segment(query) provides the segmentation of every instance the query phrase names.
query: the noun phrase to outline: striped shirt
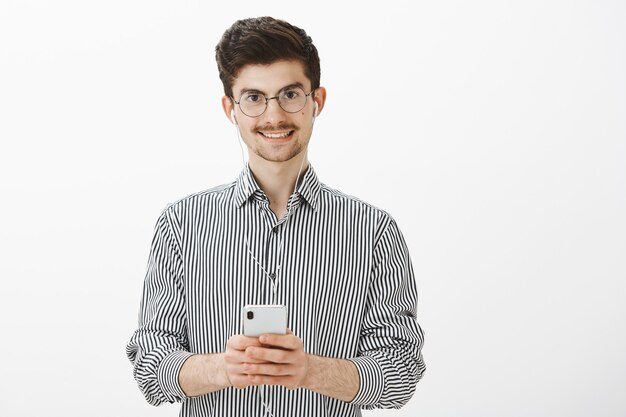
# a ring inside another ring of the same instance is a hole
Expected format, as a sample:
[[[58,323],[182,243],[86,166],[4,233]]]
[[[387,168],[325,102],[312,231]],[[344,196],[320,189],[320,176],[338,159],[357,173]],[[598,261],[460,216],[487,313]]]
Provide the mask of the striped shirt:
[[[180,416],[263,416],[266,407],[276,416],[361,416],[361,409],[398,408],[410,399],[425,369],[421,353],[424,337],[416,318],[417,294],[413,270],[405,241],[394,220],[386,212],[320,183],[311,165],[288,203],[288,213],[279,220],[270,208],[268,199],[246,165],[235,182],[190,195],[166,206],[157,220],[150,250],[139,315],[139,326],[126,347],[127,356],[134,365],[134,376],[149,404],[182,401]],[[289,390],[281,386],[253,386],[243,389],[231,387],[196,397],[186,397],[178,382],[178,375],[183,362],[194,353],[224,353],[229,337],[242,333],[241,308],[248,304],[275,304],[287,305],[289,329],[303,341],[305,353],[351,360],[357,367],[361,385],[353,401],[345,402],[304,389]]]

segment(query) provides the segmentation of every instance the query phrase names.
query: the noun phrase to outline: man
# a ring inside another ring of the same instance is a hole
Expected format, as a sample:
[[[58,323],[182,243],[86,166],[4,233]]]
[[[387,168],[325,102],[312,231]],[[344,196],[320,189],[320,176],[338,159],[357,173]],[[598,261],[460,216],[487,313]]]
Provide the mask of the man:
[[[225,32],[215,51],[224,92],[222,107],[249,150],[249,162],[235,182],[194,194],[168,205],[157,220],[149,257],[138,326],[127,347],[127,354],[134,366],[134,375],[149,404],[183,401],[181,416],[236,415],[359,416],[361,409],[402,407],[410,398],[425,369],[421,353],[423,334],[415,319],[417,296],[413,271],[406,244],[394,220],[385,212],[320,183],[306,156],[315,118],[323,110],[327,91],[321,86],[318,52],[304,31],[283,21],[267,17],[237,21]],[[288,333],[249,337],[241,335],[241,308],[248,304],[283,304],[288,310]]]

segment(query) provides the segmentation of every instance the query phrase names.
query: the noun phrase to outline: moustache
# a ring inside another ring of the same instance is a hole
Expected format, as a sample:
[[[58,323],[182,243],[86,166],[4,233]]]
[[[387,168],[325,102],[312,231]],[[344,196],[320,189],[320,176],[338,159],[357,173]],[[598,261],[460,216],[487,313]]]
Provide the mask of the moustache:
[[[265,133],[278,132],[282,132],[288,130],[296,130],[299,128],[298,127],[292,124],[284,124],[280,123],[276,126],[274,126],[266,124],[267,125],[255,127],[255,130],[260,131],[267,132]]]

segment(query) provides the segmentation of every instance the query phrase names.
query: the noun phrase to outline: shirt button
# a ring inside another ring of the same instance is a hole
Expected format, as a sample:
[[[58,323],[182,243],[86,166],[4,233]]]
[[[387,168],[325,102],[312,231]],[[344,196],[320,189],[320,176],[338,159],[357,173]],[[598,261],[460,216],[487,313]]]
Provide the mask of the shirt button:
[[[273,273],[269,273],[271,274],[269,275],[271,279],[275,279],[276,277],[276,273],[272,272]]]

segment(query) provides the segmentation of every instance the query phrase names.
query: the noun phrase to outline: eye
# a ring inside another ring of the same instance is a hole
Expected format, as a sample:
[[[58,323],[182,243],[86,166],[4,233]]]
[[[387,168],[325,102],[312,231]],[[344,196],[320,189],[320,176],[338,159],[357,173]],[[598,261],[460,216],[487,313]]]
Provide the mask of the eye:
[[[291,90],[286,90],[282,93],[282,97],[287,100],[294,100],[298,99],[299,96],[300,98],[300,93],[298,90],[294,89],[289,89]]]
[[[259,102],[263,99],[261,99],[261,94],[253,93],[248,93],[244,95],[244,99],[246,102],[254,104]]]

